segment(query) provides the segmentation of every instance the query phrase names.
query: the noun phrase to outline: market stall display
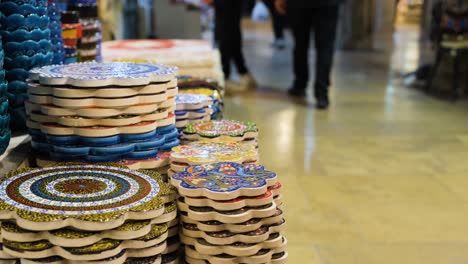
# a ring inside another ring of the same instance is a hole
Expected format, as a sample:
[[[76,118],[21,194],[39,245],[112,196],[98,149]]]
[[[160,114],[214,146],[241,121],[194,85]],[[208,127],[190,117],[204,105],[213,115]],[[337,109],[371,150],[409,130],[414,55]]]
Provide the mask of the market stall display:
[[[68,5],[68,10],[72,11],[76,11],[79,15],[79,23],[81,24],[82,34],[77,46],[78,50],[78,62],[95,61],[100,61],[100,46],[102,41],[101,28],[101,24],[98,18],[98,9],[96,0],[90,1],[71,1]]]
[[[189,94],[180,94],[176,96],[176,109],[175,113],[176,117],[176,127],[181,130],[185,128],[189,124],[196,124],[205,122],[210,121],[213,111],[213,101],[211,97],[205,95]]]
[[[27,103],[28,120],[27,124],[32,138],[32,147],[37,152],[40,165],[53,161],[121,162],[140,168],[155,168],[161,166],[166,166],[168,162],[161,161],[162,153],[178,145],[178,132],[175,126],[175,97],[177,93],[176,68],[151,64],[115,63],[80,63],[58,66],[48,66],[31,71],[29,90],[30,99]]]
[[[250,122],[246,122],[226,120],[222,120],[220,121],[210,121],[199,124],[191,124],[187,125],[182,134],[182,139],[186,142],[190,142],[202,140],[206,140],[214,142],[227,141],[231,141],[240,142],[257,146],[258,130],[255,123]]]
[[[183,172],[177,173],[171,177],[171,182],[178,190],[180,197],[177,201],[182,223],[181,230],[181,240],[185,245],[186,263],[286,263],[287,257],[286,247],[287,241],[283,234],[285,222],[282,216],[280,195],[281,187],[275,173],[268,171],[261,165],[224,162],[189,167]]]
[[[219,52],[213,48],[209,42],[201,40],[121,40],[119,41],[103,42],[103,60],[108,62],[117,61],[150,62],[179,66],[179,75],[184,76],[192,76],[202,78],[212,78],[222,85],[224,84],[224,77],[221,68]]]
[[[50,41],[51,39],[52,49],[53,54],[52,64],[63,64],[65,57],[65,52],[64,43],[62,37],[62,31],[61,14],[62,10],[60,5],[56,3],[56,0],[48,0],[48,15],[50,19],[50,24],[49,26],[51,34]]]
[[[24,104],[27,98],[27,85],[28,71],[33,68],[48,65],[52,62],[53,57],[52,46],[50,39],[49,18],[47,14],[47,0],[31,1],[19,1],[5,0],[0,3],[0,34],[2,37],[4,52],[4,67],[6,70],[6,78],[8,81],[8,90],[9,110],[11,118],[11,128],[14,130],[20,130],[24,129],[26,120]]]
[[[175,252],[178,248],[168,245],[169,238],[177,234],[177,215],[175,202],[175,190],[168,184],[163,182],[158,174],[147,171],[134,171],[120,167],[112,166],[75,164],[77,165],[62,165],[41,169],[24,169],[10,173],[0,183],[3,192],[0,199],[0,215],[2,236],[0,258],[7,259],[20,259],[22,263],[61,263],[98,261],[108,263],[119,263],[152,260],[156,263],[160,263],[161,255]]]

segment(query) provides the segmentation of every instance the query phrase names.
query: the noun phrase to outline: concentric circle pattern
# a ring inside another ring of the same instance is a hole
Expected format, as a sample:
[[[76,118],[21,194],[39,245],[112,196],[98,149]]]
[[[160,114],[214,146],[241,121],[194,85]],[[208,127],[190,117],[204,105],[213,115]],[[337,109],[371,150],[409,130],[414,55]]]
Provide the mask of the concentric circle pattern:
[[[125,169],[115,167],[84,165],[72,165],[41,169],[31,171],[16,175],[3,181],[0,185],[0,200],[17,209],[38,213],[68,216],[100,214],[129,210],[155,199],[159,193],[160,187],[156,180],[145,174]]]

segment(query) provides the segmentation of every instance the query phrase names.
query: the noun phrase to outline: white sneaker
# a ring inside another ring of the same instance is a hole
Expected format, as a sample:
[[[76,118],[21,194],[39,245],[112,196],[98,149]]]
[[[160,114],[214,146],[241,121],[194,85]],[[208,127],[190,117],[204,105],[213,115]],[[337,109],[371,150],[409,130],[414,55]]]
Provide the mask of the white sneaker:
[[[257,83],[253,76],[250,74],[245,74],[240,76],[240,87],[243,91],[254,90],[257,88]]]

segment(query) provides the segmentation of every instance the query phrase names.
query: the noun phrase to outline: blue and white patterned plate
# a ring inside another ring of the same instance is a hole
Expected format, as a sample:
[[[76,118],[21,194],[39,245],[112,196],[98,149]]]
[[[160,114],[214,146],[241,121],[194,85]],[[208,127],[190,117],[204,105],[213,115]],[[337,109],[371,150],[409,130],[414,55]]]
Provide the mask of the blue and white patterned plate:
[[[37,81],[45,85],[69,85],[79,87],[99,87],[112,85],[119,86],[131,86],[146,85],[157,82],[167,82],[175,78],[177,72],[177,68],[153,64],[141,64],[121,62],[103,63],[89,62],[91,63],[80,63],[64,65],[53,65],[31,70],[30,78]]]

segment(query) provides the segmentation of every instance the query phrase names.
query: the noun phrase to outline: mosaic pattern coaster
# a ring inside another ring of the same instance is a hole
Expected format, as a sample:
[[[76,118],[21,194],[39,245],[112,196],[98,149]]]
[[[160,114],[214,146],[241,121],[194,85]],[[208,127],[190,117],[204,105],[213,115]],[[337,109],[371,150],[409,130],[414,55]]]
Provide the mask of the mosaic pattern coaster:
[[[177,172],[181,172],[188,166],[221,162],[235,162],[233,163],[255,162],[259,160],[257,148],[253,147],[255,146],[231,142],[194,142],[187,145],[179,146],[173,149],[171,156],[171,169]]]
[[[278,176],[274,173],[266,170],[263,166],[252,164],[241,164],[225,162],[226,163],[219,163],[189,167],[186,171],[176,174],[171,177],[171,182],[178,190],[182,196],[199,197],[205,197],[209,199],[225,201],[234,199],[243,196],[259,196],[264,194],[268,191],[268,187],[276,184]]]
[[[223,120],[221,121],[212,121],[199,124],[190,124],[184,129],[183,134],[183,138],[188,140],[195,141],[201,140],[205,138],[213,140],[227,140],[242,141],[246,139],[256,139],[258,135],[258,130],[255,123],[247,123],[236,121]]]
[[[218,221],[204,221],[206,222],[195,221],[187,216],[187,214],[181,213],[181,221],[185,223],[191,224],[201,231],[208,232],[221,232],[225,231],[235,233],[242,233],[251,232],[257,230],[263,226],[269,226],[274,225],[283,221],[283,213],[278,207],[274,216],[266,218],[260,219],[251,219],[245,223],[237,224],[228,224],[222,223]]]
[[[40,169],[25,169],[9,173],[0,183],[0,220],[16,220],[17,225],[22,228],[34,231],[46,231],[69,227],[90,231],[101,231],[113,229],[120,226],[127,220],[142,220],[153,219],[163,214],[164,209],[160,195],[160,185],[154,178],[147,174],[118,167],[91,165],[66,165]]]
[[[181,235],[181,241],[186,245],[192,246],[195,250],[201,254],[214,256],[217,255],[225,254],[233,256],[244,257],[251,256],[256,254],[263,249],[274,249],[282,246],[285,241],[281,234],[277,233],[272,233],[266,241],[259,243],[248,244],[246,243],[236,243],[229,245],[222,246],[210,244],[203,239],[197,239]]]
[[[176,110],[180,111],[183,110],[187,111],[190,110],[194,110],[203,109],[213,104],[213,99],[210,97],[205,95],[191,94],[178,94],[176,97]]]
[[[178,202],[178,207],[181,212],[187,212],[188,217],[196,221],[217,221],[228,224],[237,224],[245,222],[251,219],[258,218],[266,218],[270,217],[274,215],[276,211],[277,205],[273,203],[255,207],[244,207],[239,209],[228,211],[225,210],[221,211],[216,210],[210,207],[198,207],[190,206],[184,203],[181,197]]]
[[[64,98],[115,98],[130,97],[140,95],[159,94],[167,91],[169,96],[175,96],[177,93],[177,79],[174,79],[168,82],[152,84],[144,86],[128,87],[107,87],[100,89],[87,88],[87,89],[71,87],[64,87],[44,86],[37,83],[28,83],[29,90],[29,94],[38,95],[46,95]]]
[[[75,109],[68,108],[64,108],[51,105],[36,104],[29,101],[25,101],[25,107],[28,114],[35,112],[39,112],[49,116],[63,117],[68,116],[77,116],[87,118],[111,118],[116,116],[135,115],[144,115],[153,113],[161,109],[168,109],[169,113],[174,111],[174,100],[171,99],[161,103],[157,104],[151,104],[135,105],[127,107],[119,108],[73,108]]]
[[[172,80],[177,74],[177,68],[153,64],[139,64],[122,62],[106,63],[100,63],[92,62],[90,63],[82,63],[63,65],[53,65],[35,69],[31,71],[30,78],[39,82],[44,85],[68,85],[78,87],[93,87],[116,86],[129,86],[148,85],[152,83],[165,82]]]

